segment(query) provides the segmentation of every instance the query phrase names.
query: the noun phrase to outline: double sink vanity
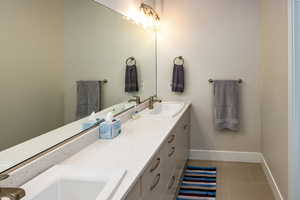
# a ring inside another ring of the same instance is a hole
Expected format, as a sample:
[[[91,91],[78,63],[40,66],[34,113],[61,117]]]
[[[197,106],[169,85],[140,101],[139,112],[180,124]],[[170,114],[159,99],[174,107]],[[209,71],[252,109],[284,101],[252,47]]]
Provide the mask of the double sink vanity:
[[[113,140],[105,140],[99,139],[79,152],[21,186],[26,192],[25,200],[82,200],[80,199],[90,200],[170,200],[175,198],[176,192],[179,185],[180,179],[188,157],[189,143],[190,115],[190,104],[177,102],[164,102],[154,104],[154,109],[145,108],[139,113],[140,117],[134,120],[130,119],[123,123],[122,134]],[[94,128],[89,132],[99,132],[98,128]],[[130,115],[130,111],[127,112],[123,115]]]
[[[189,143],[190,104],[179,102],[162,102],[155,98],[157,94],[157,37],[156,29],[148,28],[138,23],[133,23],[132,19],[117,11],[108,7],[106,1],[94,0],[29,1],[25,4],[13,1],[7,1],[0,3],[3,8],[3,18],[7,27],[2,30],[6,43],[0,46],[8,59],[0,59],[3,73],[0,80],[17,80],[12,84],[0,84],[0,89],[5,94],[1,104],[0,177],[0,200],[84,200],[123,200],[172,199],[175,194],[181,174],[186,162]],[[114,127],[114,137],[119,134],[122,126],[121,135],[110,140],[99,139],[99,123],[103,121],[102,127]],[[138,12],[154,13],[152,2],[135,3]],[[25,30],[26,34],[14,34],[24,31],[24,27],[31,27]]]

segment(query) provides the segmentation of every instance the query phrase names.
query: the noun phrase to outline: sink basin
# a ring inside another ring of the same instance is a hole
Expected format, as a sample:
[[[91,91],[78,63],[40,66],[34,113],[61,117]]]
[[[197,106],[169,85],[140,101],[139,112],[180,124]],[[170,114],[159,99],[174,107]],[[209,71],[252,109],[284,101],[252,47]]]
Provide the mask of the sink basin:
[[[117,170],[111,169],[88,168],[76,167],[69,165],[57,165],[43,173],[30,181],[21,187],[26,191],[26,195],[23,200],[108,200],[111,198],[123,179],[126,173],[126,170],[116,169]]]
[[[149,109],[144,110],[141,114],[142,116],[146,116],[163,117],[174,117],[179,113],[181,112],[184,107],[185,103],[181,102],[163,102],[161,103],[155,103],[154,105],[154,109],[151,110]]]

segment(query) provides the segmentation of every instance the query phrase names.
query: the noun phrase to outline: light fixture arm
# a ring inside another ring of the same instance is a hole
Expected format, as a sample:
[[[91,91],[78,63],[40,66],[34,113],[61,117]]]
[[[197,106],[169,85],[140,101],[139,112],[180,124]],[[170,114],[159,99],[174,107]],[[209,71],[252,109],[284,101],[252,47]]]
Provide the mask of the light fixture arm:
[[[147,16],[149,16],[153,18],[154,20],[159,21],[160,19],[160,18],[157,12],[150,6],[144,3],[142,3],[140,7],[140,10]]]

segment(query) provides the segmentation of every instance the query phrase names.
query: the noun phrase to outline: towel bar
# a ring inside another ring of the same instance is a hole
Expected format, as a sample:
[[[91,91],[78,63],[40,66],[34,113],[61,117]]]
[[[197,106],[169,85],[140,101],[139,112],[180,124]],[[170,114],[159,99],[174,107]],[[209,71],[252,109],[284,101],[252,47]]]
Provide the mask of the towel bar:
[[[109,82],[107,81],[109,80],[105,79],[101,81],[99,81],[103,84],[105,84]]]
[[[209,79],[208,81],[209,83],[213,83],[215,81],[213,79]],[[238,79],[238,83],[242,83],[243,82],[242,79]]]
[[[136,65],[136,59],[132,56],[126,59],[126,65],[129,65],[129,62],[131,62],[135,63],[132,65]],[[131,64],[132,64],[133,63],[131,63]]]
[[[174,64],[176,64],[177,59],[181,60],[182,64],[183,65],[185,61],[184,60],[183,56],[177,56],[179,57],[175,57],[173,61]]]

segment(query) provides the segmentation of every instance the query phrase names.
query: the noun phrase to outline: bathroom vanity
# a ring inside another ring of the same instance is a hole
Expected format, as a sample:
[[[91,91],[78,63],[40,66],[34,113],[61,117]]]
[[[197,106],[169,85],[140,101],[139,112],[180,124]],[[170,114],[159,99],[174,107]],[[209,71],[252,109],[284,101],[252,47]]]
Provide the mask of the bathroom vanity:
[[[128,200],[151,200],[155,199],[170,200],[174,199],[178,187],[179,181],[186,163],[188,157],[189,143],[190,112],[189,106],[180,115],[178,120],[169,133],[159,148],[150,161],[146,164],[145,169],[142,173],[138,178],[133,188],[129,192],[125,199]]]
[[[66,160],[51,168],[21,186],[27,192],[24,200],[65,199],[59,196],[58,192],[53,192],[57,185],[63,185],[60,193],[66,196],[74,196],[74,192],[70,189],[68,185],[73,185],[72,188],[80,188],[82,194],[88,193],[87,200],[170,200],[175,198],[176,192],[179,185],[179,181],[185,166],[188,157],[189,143],[190,115],[190,103],[168,102],[156,103],[153,110],[145,109],[140,113],[140,117],[134,120],[130,119],[123,124],[123,131],[121,135],[111,140],[98,139],[97,140]],[[95,128],[85,134],[99,135],[99,129]],[[130,115],[130,112],[124,115]],[[92,187],[83,187],[88,185]]]
[[[118,137],[112,140],[99,140],[89,146],[65,161],[62,164],[86,168],[90,167],[95,168],[126,169],[127,173],[114,194],[111,200],[119,200],[123,199],[130,200],[166,200],[174,198],[177,190],[180,178],[188,157],[189,143],[190,117],[190,104],[186,103],[179,112],[169,116],[163,115],[163,113],[151,115],[145,114],[150,111],[147,109],[141,112],[141,117],[135,120],[129,120],[123,126],[123,133]],[[161,106],[158,102],[155,106]]]

